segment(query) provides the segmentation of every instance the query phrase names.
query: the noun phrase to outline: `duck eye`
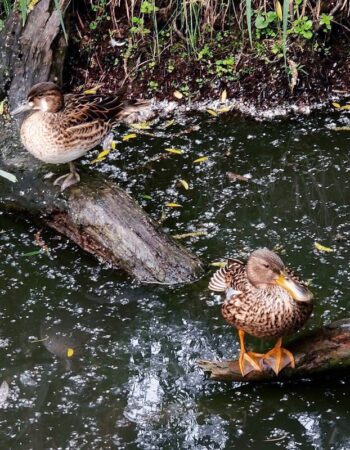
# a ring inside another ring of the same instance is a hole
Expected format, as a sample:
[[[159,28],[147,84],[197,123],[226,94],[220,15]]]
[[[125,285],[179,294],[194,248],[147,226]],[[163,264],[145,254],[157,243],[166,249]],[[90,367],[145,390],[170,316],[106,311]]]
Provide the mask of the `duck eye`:
[[[266,268],[269,268],[270,267],[269,264],[264,264],[265,269]]]

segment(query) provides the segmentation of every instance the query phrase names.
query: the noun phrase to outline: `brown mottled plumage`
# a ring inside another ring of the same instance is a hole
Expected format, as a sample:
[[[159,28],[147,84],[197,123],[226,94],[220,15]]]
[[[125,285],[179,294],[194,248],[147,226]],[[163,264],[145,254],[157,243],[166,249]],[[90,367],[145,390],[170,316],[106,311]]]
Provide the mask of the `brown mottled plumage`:
[[[22,141],[27,150],[37,158],[45,162],[55,164],[70,163],[71,173],[60,178],[54,183],[61,184],[61,191],[79,181],[79,176],[75,170],[72,161],[81,157],[89,150],[102,142],[111,128],[113,123],[121,118],[146,107],[150,103],[145,101],[133,102],[123,102],[121,93],[112,95],[70,94],[63,96],[62,92],[56,84],[49,82],[43,82],[32,87],[28,94],[26,104],[16,109],[13,114],[29,110],[33,112],[23,121],[20,132]]]
[[[213,276],[209,284],[209,289],[218,292],[226,292],[226,299],[222,306],[222,313],[227,322],[234,326],[240,331],[241,345],[241,369],[243,376],[251,370],[259,370],[261,358],[277,372],[290,363],[294,365],[294,359],[290,358],[289,352],[281,347],[281,339],[277,342],[277,347],[281,349],[280,361],[270,363],[273,355],[269,352],[265,355],[251,354],[252,358],[245,352],[243,339],[245,332],[260,338],[281,338],[296,331],[302,327],[309,317],[313,309],[312,294],[305,286],[290,270],[285,268],[281,259],[274,253],[267,249],[258,249],[251,254],[246,264],[236,260],[229,260],[225,267],[218,270]],[[251,368],[245,368],[247,361]]]

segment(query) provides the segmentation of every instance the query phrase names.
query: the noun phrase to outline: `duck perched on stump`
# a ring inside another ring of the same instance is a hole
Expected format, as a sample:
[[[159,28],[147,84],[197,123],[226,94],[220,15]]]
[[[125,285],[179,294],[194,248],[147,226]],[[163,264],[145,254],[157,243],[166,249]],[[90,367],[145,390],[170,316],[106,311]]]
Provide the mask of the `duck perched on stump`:
[[[261,370],[264,363],[272,368],[276,374],[288,365],[295,366],[294,358],[291,352],[282,347],[282,338],[297,331],[305,324],[313,309],[313,295],[301,281],[288,269],[284,265],[280,257],[265,247],[252,252],[246,264],[234,259],[229,259],[225,267],[218,270],[210,280],[209,287],[213,292],[226,292],[226,298],[222,306],[222,313],[226,321],[238,329],[240,344],[239,366],[243,376],[254,370]],[[244,343],[245,333],[261,338],[279,338],[274,348],[265,354],[247,352]]]
[[[29,91],[26,103],[13,111],[12,115],[27,111],[31,111],[30,115],[23,120],[20,132],[22,143],[33,156],[45,162],[54,164],[69,163],[70,173],[59,177],[54,184],[61,186],[61,191],[79,182],[80,178],[72,161],[82,157],[85,153],[99,144],[106,138],[114,122],[122,119],[149,106],[149,101],[124,101],[122,92],[113,95],[83,94],[73,94],[63,95],[62,90],[53,82],[43,82],[35,85]]]

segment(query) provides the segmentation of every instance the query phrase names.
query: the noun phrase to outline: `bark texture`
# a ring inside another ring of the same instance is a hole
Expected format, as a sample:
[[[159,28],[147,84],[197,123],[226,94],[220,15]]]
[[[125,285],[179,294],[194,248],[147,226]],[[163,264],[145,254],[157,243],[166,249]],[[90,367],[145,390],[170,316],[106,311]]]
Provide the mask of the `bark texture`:
[[[325,326],[310,333],[299,337],[285,346],[294,354],[296,366],[294,369],[287,367],[277,377],[268,366],[262,372],[254,371],[243,377],[239,369],[238,360],[226,361],[213,361],[203,360],[197,361],[198,366],[208,373],[210,378],[217,381],[223,381],[230,382],[234,381],[247,382],[257,382],[283,380],[295,378],[315,376],[322,373],[344,369],[349,369],[350,365],[350,319],[344,319]]]

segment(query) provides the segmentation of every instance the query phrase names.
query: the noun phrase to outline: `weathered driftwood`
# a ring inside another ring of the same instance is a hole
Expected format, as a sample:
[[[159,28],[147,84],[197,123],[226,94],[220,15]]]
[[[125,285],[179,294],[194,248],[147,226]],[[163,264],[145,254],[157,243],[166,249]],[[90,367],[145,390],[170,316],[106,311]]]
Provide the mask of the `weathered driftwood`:
[[[5,24],[4,28],[0,33],[0,96],[7,94],[10,108],[14,107],[24,101],[31,86],[37,82],[50,80],[60,82],[62,77],[63,65],[67,44],[62,32],[59,14],[53,0],[40,0],[29,14],[23,27],[20,15],[17,9],[12,12]],[[60,0],[61,15],[64,17],[69,0]]]
[[[9,211],[22,212],[38,218],[50,227],[74,241],[83,249],[115,267],[121,268],[141,282],[172,284],[191,282],[198,278],[204,270],[201,261],[165,234],[147,215],[131,197],[114,183],[105,180],[95,172],[87,170],[81,173],[82,182],[61,194],[59,188],[54,186],[52,179],[44,179],[45,174],[51,170],[67,171],[66,165],[58,166],[43,165],[28,154],[20,144],[14,145],[15,133],[10,133],[9,137],[0,139],[0,167],[17,176],[18,182],[14,184],[0,177],[0,209]]]
[[[295,359],[296,367],[293,369],[289,367],[285,368],[277,377],[270,368],[266,367],[262,372],[254,371],[243,377],[240,372],[238,364],[238,360],[226,361],[211,361],[203,360],[197,361],[198,366],[208,373],[211,379],[219,381],[227,381],[254,382],[271,381],[314,376],[332,370],[350,369],[350,319],[344,319],[318,329],[306,335],[301,336],[286,345],[289,350],[293,352]]]

